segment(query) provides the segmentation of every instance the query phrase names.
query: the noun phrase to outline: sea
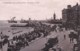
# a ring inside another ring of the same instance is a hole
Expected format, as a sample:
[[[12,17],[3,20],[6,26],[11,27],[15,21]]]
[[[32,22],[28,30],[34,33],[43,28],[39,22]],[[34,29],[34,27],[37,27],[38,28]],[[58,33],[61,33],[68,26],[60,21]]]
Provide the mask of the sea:
[[[27,23],[19,23],[19,20],[18,23],[8,23],[8,21],[4,20],[0,20],[0,32],[2,30],[6,30],[12,28],[11,26],[10,28],[11,25],[16,24],[21,25],[25,25]]]
[[[10,27],[10,25],[15,24],[21,25],[25,25],[27,23],[19,23],[21,22],[15,23],[8,23],[8,21],[2,20],[0,20],[0,37],[3,35],[8,35],[10,40],[11,39],[12,39],[13,36],[16,36],[11,33],[13,33],[21,31],[20,33],[16,33],[16,35],[17,35],[22,34],[28,32],[26,33],[33,31],[34,29],[33,28],[25,27]],[[2,35],[1,33],[2,31]]]
[[[18,21],[17,20],[18,23],[8,23],[8,21],[6,20],[0,20],[0,27],[10,27],[10,25],[14,24],[18,24],[23,25],[27,23],[21,23]]]

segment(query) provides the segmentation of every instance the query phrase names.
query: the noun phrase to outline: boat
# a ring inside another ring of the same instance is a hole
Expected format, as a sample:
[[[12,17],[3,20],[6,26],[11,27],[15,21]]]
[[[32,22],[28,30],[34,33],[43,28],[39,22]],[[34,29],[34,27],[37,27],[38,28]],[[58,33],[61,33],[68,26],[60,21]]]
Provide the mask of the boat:
[[[27,23],[29,21],[22,19],[21,18],[20,23]]]
[[[7,23],[17,23],[17,21],[13,19],[17,18],[16,17],[12,17],[12,19],[7,21],[9,22]]]

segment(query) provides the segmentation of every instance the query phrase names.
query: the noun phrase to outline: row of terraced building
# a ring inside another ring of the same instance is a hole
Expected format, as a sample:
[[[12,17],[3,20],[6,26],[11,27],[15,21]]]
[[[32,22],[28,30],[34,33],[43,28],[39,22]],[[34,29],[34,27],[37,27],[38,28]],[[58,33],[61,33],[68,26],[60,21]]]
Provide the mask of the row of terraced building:
[[[79,26],[80,24],[80,5],[77,3],[75,6],[67,5],[67,8],[64,8],[62,11],[62,17],[63,25],[66,27],[71,28],[75,28]]]

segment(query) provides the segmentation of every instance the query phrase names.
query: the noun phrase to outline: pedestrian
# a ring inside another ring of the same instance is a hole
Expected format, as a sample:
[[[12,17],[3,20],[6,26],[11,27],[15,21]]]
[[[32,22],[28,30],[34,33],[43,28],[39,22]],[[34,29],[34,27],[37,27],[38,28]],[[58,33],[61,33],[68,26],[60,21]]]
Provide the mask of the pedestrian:
[[[74,43],[73,50],[74,51],[76,50],[76,47],[78,47],[77,40],[75,39],[74,38],[73,43]]]
[[[8,46],[7,51],[12,51],[10,46],[9,48]]]
[[[74,32],[70,32],[69,36],[70,40],[70,43],[72,43],[74,38]]]
[[[72,42],[72,38],[70,38],[70,44]]]
[[[64,39],[66,39],[66,35],[64,35]]]

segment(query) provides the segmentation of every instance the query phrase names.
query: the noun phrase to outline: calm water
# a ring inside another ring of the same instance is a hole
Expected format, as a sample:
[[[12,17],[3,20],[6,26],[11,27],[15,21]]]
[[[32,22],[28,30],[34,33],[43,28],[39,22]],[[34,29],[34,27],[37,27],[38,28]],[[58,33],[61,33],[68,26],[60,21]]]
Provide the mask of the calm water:
[[[27,23],[18,23],[20,22],[16,23],[8,23],[7,21],[1,20],[0,21],[0,27],[5,27],[3,28],[8,27],[10,27],[10,25],[15,24],[25,25]]]
[[[9,30],[11,29],[10,25],[15,24],[21,25],[25,25],[27,23],[9,23],[6,21],[0,20],[0,31],[4,31]]]

